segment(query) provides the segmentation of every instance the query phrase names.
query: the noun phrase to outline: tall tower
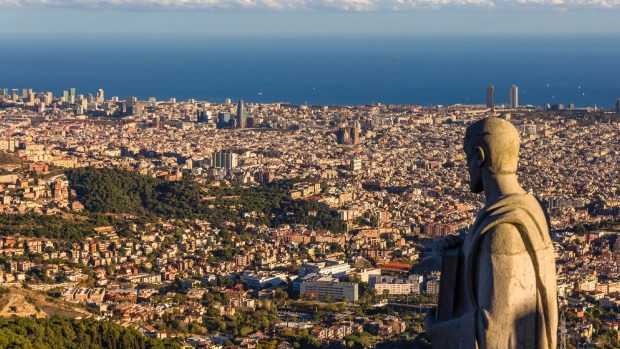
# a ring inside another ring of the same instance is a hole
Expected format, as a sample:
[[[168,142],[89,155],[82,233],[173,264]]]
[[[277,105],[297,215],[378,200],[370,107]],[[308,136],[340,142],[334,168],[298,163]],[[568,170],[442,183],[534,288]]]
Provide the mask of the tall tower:
[[[494,87],[492,84],[488,84],[490,85],[487,85],[486,94],[486,106],[492,110],[494,110]]]
[[[76,92],[76,88],[71,88],[67,91],[69,91],[69,95],[68,96],[69,100],[68,100],[71,104],[75,103],[76,97],[77,97]]]
[[[340,125],[336,133],[337,140],[338,144],[351,144],[351,142],[352,128],[345,125]]]
[[[620,99],[617,99],[616,102],[615,106],[615,110],[616,114],[620,115]]]
[[[105,100],[104,95],[104,91],[103,89],[99,89],[97,93],[97,97],[96,98],[98,103],[103,103]]]
[[[131,115],[135,114],[137,99],[136,97],[128,96],[127,96],[125,101],[125,105],[126,109],[125,110],[127,115]]]
[[[355,144],[358,142],[359,142],[361,130],[361,125],[359,121],[357,120],[353,121],[352,134],[351,136],[353,144]]]
[[[518,88],[516,85],[512,85],[510,89],[510,106],[513,110],[514,109],[518,108],[519,104],[518,97]]]
[[[241,98],[238,102],[237,111],[237,127],[240,128],[245,128],[246,126],[246,119],[247,117],[245,112],[244,103],[242,99]]]
[[[560,337],[558,342],[559,346],[560,349],[567,349],[567,340],[568,332],[566,327],[566,323],[563,311],[560,315],[560,323],[558,331]]]

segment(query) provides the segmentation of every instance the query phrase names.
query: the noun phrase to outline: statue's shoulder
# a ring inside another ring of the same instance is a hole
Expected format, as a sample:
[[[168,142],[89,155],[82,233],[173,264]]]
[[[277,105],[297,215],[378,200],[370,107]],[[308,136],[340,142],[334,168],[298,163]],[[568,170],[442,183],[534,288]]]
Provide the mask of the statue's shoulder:
[[[500,224],[507,223],[517,225],[521,225],[532,220],[538,223],[546,223],[545,214],[538,200],[530,193],[507,196],[490,205],[481,212],[482,219],[479,220],[479,226],[483,229]]]
[[[500,223],[495,226],[484,234],[481,242],[480,249],[489,253],[496,255],[515,255],[527,252],[526,246],[520,231],[514,224],[508,223]]]
[[[510,196],[502,199],[487,208],[483,213],[473,230],[474,236],[482,237],[487,245],[494,250],[498,250],[502,246],[507,246],[510,244],[515,244],[515,251],[512,252],[520,251],[524,242],[527,250],[538,250],[547,247],[551,242],[549,235],[547,218],[538,200],[532,194],[528,194]],[[512,249],[508,249],[509,254]]]

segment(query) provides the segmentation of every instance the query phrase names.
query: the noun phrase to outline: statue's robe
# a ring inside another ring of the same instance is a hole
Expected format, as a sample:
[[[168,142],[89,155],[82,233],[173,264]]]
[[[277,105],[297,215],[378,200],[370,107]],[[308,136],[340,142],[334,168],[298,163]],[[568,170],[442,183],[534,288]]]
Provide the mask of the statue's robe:
[[[427,330],[434,348],[538,348],[556,349],[558,319],[555,260],[553,246],[549,235],[548,220],[535,197],[529,193],[504,196],[499,201],[486,206],[478,215],[459,252],[456,281],[454,290],[451,319],[439,322],[432,311],[427,318]]]

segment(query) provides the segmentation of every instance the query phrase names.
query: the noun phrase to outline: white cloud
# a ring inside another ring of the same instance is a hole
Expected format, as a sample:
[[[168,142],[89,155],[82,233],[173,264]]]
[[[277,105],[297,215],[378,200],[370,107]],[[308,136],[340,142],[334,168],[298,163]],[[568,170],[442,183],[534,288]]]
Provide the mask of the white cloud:
[[[520,5],[531,5],[542,6],[555,7],[578,8],[620,8],[620,0],[516,0],[516,3]],[[504,0],[504,4],[508,4],[512,2],[508,0]]]
[[[322,11],[326,10],[348,12],[401,11],[455,7],[502,8],[590,8],[599,9],[620,8],[620,0],[0,0],[0,8],[13,7],[52,7],[85,8],[138,9],[143,8],[157,10],[234,10],[249,11],[254,10],[265,11]]]

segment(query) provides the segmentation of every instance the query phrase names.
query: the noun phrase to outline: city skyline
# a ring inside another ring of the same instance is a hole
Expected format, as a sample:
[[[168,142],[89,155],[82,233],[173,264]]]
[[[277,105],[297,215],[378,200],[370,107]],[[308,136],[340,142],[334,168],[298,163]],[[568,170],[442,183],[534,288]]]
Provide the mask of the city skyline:
[[[76,105],[81,114],[87,111],[89,107],[106,101],[104,97],[104,89],[99,88],[94,96],[90,91],[78,93],[76,87],[69,87],[59,95],[54,95],[53,91],[36,91],[31,88],[8,88],[0,86],[0,96],[14,102],[20,101],[30,103],[39,107],[39,111],[43,111],[54,103]],[[509,101],[496,104],[495,99],[495,88],[493,84],[487,84],[484,105],[495,112],[496,106],[513,109],[522,108],[531,109],[540,108],[552,110],[589,110],[608,109],[620,115],[620,99],[614,99],[612,108],[598,107],[577,108],[571,103],[566,106],[562,103],[541,105],[519,105],[519,86],[511,85],[508,94]],[[239,99],[236,105],[234,116],[229,113],[220,113],[217,117],[218,128],[228,127],[243,128],[254,126],[254,120],[248,113],[243,99]],[[132,115],[135,110],[142,111],[145,102],[150,105],[163,102],[176,103],[178,99],[174,96],[167,99],[159,99],[152,97],[140,99],[134,96],[127,96],[123,101],[117,96],[112,96],[108,101],[122,104],[121,110],[124,115]],[[249,103],[259,105],[279,104],[300,105],[308,106],[307,102],[302,104],[283,102],[270,102],[249,101]],[[456,103],[448,106],[475,106],[482,105],[482,103]],[[210,100],[189,98],[187,102],[192,103],[205,102],[214,103]],[[227,98],[220,104],[231,105],[231,99]],[[355,107],[369,104],[348,104]],[[401,104],[415,106],[420,104],[412,103]],[[332,106],[347,106],[344,104]],[[314,104],[314,106],[322,106],[320,104]]]

